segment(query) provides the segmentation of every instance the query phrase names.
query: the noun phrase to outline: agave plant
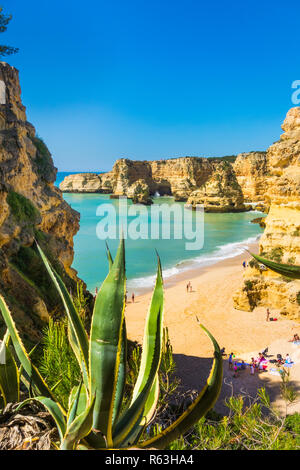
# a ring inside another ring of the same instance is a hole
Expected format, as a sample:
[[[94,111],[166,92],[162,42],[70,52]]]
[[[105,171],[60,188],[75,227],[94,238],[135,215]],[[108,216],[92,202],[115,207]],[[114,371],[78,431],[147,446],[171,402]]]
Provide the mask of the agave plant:
[[[253,253],[250,253],[257,261],[273,271],[283,276],[293,279],[300,279],[300,266],[278,263],[264,258],[258,255],[254,255]]]
[[[158,256],[158,263],[156,281],[146,321],[144,335],[140,369],[129,406],[123,409],[123,402],[126,371],[127,341],[125,317],[125,302],[126,286],[124,241],[121,240],[115,259],[114,261],[108,249],[109,273],[96,297],[89,337],[86,332],[79,314],[61,278],[51,266],[38,245],[38,249],[48,272],[62,299],[68,319],[68,338],[80,367],[82,379],[80,384],[71,390],[67,411],[58,403],[36,367],[32,363],[25,349],[4,299],[0,295],[0,308],[18,358],[38,395],[33,398],[44,405],[54,418],[59,432],[61,449],[92,448],[127,448],[131,446],[164,448],[173,440],[184,433],[203,416],[214,404],[220,392],[222,381],[222,358],[218,344],[208,331],[201,325],[213,343],[214,349],[214,360],[210,375],[205,386],[199,395],[183,414],[171,425],[152,438],[141,441],[141,435],[154,414],[159,396],[159,387],[158,372],[162,353],[163,331],[163,285],[161,265]]]
[[[20,394],[19,393],[19,387],[20,373],[14,358],[11,352],[9,347],[9,343],[10,337],[8,331],[7,331],[0,345],[0,400],[2,397],[2,404],[3,408],[9,403],[15,403],[19,401]],[[1,408],[1,399],[0,401],[0,410]]]

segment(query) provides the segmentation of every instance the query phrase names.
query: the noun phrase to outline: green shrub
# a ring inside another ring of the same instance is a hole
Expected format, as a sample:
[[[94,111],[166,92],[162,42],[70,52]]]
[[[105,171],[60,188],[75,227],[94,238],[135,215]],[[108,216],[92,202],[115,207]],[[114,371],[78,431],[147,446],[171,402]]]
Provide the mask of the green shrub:
[[[50,311],[56,307],[56,306],[61,304],[60,298],[54,285],[49,279],[49,276],[40,257],[34,248],[21,246],[19,250],[10,260],[11,265],[16,268],[20,275],[36,289],[47,304]],[[48,250],[46,254],[50,257],[57,271],[62,275],[62,269],[57,260],[53,259],[53,255],[52,257]],[[41,238],[41,233],[38,234]]]
[[[22,195],[14,191],[10,191],[7,196],[7,202],[11,210],[13,215],[18,222],[28,222],[34,225],[38,221],[41,216],[38,210],[31,202],[31,201]]]
[[[242,396],[232,397],[228,399],[226,404],[230,411],[229,416],[225,416],[220,419],[214,419],[209,416],[202,418],[188,435],[183,436],[168,447],[172,450],[188,450],[192,449],[201,450],[295,450],[300,448],[300,414],[296,413],[285,418],[281,418],[270,406],[269,398],[264,389],[260,389],[255,400]],[[250,404],[246,404],[246,400],[250,400]]]
[[[56,398],[67,410],[68,406],[68,398],[72,388],[79,384],[80,380],[80,368],[68,340],[67,329],[67,321],[54,322],[51,318],[47,327],[43,331],[43,342],[42,340],[43,350],[39,363],[39,369],[48,384],[51,388],[55,386],[54,393]]]
[[[248,264],[249,264],[250,267],[253,268],[259,269],[259,264],[255,259],[251,259]]]
[[[37,166],[38,172],[41,177],[47,181],[52,181],[54,172],[53,160],[52,159],[51,154],[43,140],[40,137],[36,136],[31,138],[33,143],[37,150],[35,161]]]
[[[283,255],[283,251],[281,247],[276,247],[268,254],[268,258],[278,263],[281,262]]]
[[[248,280],[247,279],[244,283],[247,290],[252,290],[254,285],[252,281]]]

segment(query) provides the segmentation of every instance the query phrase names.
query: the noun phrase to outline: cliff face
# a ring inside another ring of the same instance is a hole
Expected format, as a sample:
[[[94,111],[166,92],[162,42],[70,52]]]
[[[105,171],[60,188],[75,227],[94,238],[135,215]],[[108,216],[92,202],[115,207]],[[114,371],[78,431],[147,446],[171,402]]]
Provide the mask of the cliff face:
[[[192,192],[186,203],[194,207],[198,204],[203,205],[205,212],[241,212],[247,210],[244,204],[244,199],[243,194],[232,167],[230,163],[226,162],[221,162],[216,166],[212,175],[200,188]]]
[[[13,309],[18,327],[30,338],[37,337],[42,324],[48,317],[48,311],[54,312],[62,306],[45,270],[42,265],[33,245],[34,239],[37,239],[58,271],[62,275],[69,286],[75,285],[76,273],[71,267],[73,259],[73,237],[79,229],[79,215],[64,200],[60,191],[53,184],[56,178],[56,171],[49,151],[43,141],[37,137],[34,127],[27,122],[25,108],[22,104],[18,73],[16,69],[1,61],[0,66],[0,79],[4,84],[4,92],[0,98],[0,290],[5,296]]]
[[[300,264],[300,107],[289,110],[282,127],[285,132],[276,143],[269,148],[267,153],[268,173],[268,184],[265,196],[271,206],[268,215],[265,220],[266,226],[264,233],[260,241],[260,252],[267,257],[276,261],[291,264]],[[256,263],[251,262],[252,266],[246,270],[244,285],[236,294],[234,299],[235,307],[245,310],[252,310],[256,305],[266,306],[278,309],[282,313],[294,318],[300,318],[300,281],[289,281],[270,271],[261,271]]]
[[[266,187],[268,171],[268,162],[266,152],[253,152],[249,153],[243,153],[238,155],[236,160],[233,165],[233,169],[235,173],[238,182],[242,189],[244,197],[246,202],[250,202],[261,201],[265,199]]]

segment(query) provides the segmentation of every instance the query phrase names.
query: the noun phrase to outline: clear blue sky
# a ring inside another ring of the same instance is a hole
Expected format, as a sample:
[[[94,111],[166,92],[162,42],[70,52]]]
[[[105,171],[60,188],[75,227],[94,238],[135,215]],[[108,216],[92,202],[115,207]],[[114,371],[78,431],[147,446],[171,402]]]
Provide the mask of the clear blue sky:
[[[155,159],[186,155],[217,156],[267,148],[281,133],[280,124],[291,106],[292,82],[300,78],[300,1],[238,0],[225,1],[177,0],[88,0],[84,2],[75,0],[1,0],[0,4],[14,16],[7,33],[0,35],[0,42],[20,47],[20,53],[7,60],[20,70],[23,101],[27,108],[28,117],[50,148],[56,165],[61,171],[109,170],[116,158]]]

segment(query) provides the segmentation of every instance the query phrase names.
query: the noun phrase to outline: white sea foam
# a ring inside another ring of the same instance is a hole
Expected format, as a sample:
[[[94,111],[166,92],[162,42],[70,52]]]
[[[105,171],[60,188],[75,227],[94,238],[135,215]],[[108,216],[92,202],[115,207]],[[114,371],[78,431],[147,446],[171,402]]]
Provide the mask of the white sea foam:
[[[178,274],[189,270],[212,265],[220,261],[238,256],[243,253],[245,249],[249,248],[249,245],[258,241],[261,235],[251,237],[243,241],[225,244],[216,247],[215,251],[210,254],[201,255],[195,258],[188,260],[182,260],[173,267],[163,270],[163,275],[164,279],[167,279]],[[149,276],[134,278],[127,281],[128,289],[137,291],[137,294],[140,289],[146,289],[154,286],[156,275],[149,275]]]

